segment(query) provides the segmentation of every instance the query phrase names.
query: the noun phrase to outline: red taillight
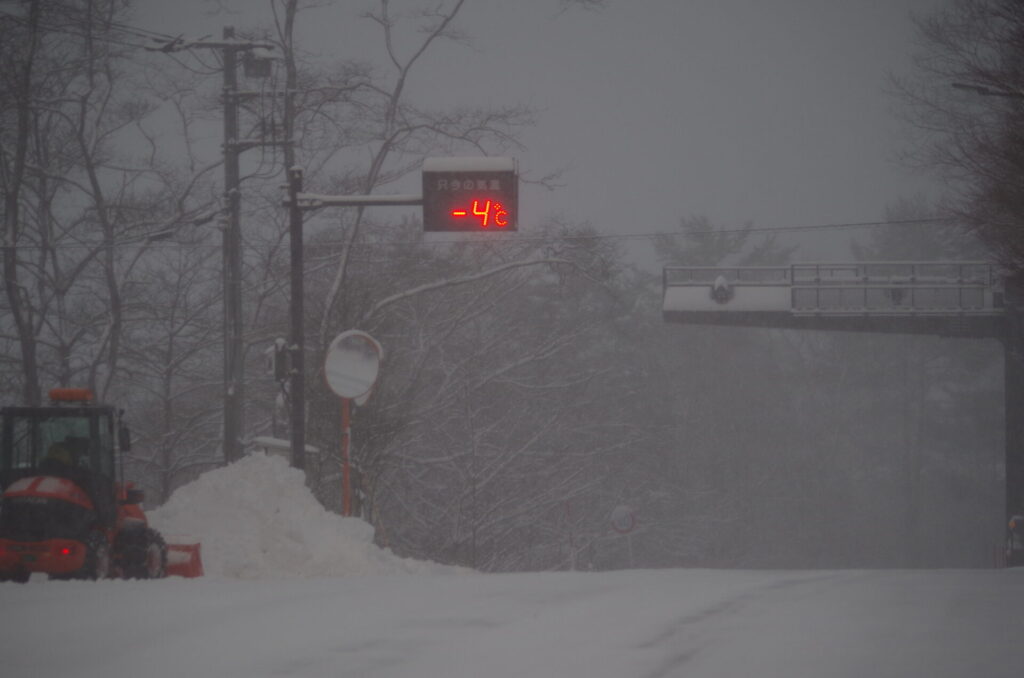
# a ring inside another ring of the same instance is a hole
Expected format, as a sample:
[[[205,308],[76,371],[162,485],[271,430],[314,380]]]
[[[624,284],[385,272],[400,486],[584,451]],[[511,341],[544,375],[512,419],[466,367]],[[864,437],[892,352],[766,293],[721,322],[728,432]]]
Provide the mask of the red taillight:
[[[64,546],[59,549],[58,554],[65,557],[70,556],[74,553],[74,548],[70,546]]]

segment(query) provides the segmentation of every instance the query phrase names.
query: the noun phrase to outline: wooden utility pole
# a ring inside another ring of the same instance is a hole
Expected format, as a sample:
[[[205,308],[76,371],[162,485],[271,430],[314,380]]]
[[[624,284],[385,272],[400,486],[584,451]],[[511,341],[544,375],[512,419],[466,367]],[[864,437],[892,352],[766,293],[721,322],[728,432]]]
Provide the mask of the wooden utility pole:
[[[168,53],[197,49],[220,50],[223,62],[223,125],[224,183],[225,217],[222,221],[222,259],[224,346],[223,381],[223,452],[225,461],[229,463],[241,458],[243,453],[244,408],[245,388],[242,295],[242,263],[243,245],[240,220],[241,199],[239,157],[245,149],[282,144],[271,142],[239,138],[239,100],[259,95],[254,92],[240,92],[238,88],[238,54],[258,49],[272,50],[275,46],[271,43],[236,39],[234,27],[225,26],[220,41],[174,38],[151,50]],[[266,73],[257,73],[253,77],[265,77],[270,74],[268,68]]]
[[[1005,374],[1005,440],[1006,510],[1007,522],[1014,515],[1024,515],[1024,275],[1009,276],[1004,282],[1006,295],[1006,330],[1003,337]]]
[[[284,153],[285,168],[288,181],[289,214],[290,276],[290,340],[287,348],[289,359],[289,427],[292,466],[301,470],[305,470],[305,423],[306,413],[305,390],[304,247],[303,230],[303,215],[296,198],[303,191],[303,171],[296,163],[296,149],[294,143],[296,113],[295,106],[295,95],[298,85],[297,67],[293,48],[292,33],[294,19],[297,8],[297,0],[289,0],[286,8],[284,56],[285,64],[284,131],[285,140]]]
[[[227,217],[222,236],[224,311],[223,446],[225,461],[229,463],[240,459],[243,453],[241,436],[244,418],[244,358],[241,283],[242,242],[240,223],[240,186],[238,122],[237,46],[229,43],[235,38],[234,27],[225,27],[222,32],[225,43],[223,49],[224,186]]]
[[[290,334],[289,353],[290,375],[290,430],[292,453],[292,465],[300,470],[305,468],[305,437],[304,348],[305,344],[304,313],[303,215],[297,197],[303,191],[303,170],[297,167],[290,167],[288,171],[290,254]]]

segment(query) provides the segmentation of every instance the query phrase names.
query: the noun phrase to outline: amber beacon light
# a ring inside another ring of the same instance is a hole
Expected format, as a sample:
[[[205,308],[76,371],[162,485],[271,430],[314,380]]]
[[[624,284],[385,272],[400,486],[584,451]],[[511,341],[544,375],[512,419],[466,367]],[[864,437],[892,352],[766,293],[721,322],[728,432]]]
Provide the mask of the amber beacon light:
[[[496,232],[517,230],[518,192],[518,178],[515,160],[507,157],[456,157],[452,158],[429,158],[424,161],[422,176],[423,186],[423,210],[424,230],[428,232]]]
[[[94,394],[90,389],[86,388],[60,387],[56,387],[49,390],[49,397],[52,402],[91,403],[94,399]]]

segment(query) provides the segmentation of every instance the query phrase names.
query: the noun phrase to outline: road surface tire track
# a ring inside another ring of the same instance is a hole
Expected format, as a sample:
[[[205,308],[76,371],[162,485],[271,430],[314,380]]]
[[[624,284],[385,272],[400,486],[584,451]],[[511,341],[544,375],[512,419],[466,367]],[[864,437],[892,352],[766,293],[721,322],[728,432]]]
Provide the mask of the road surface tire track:
[[[824,573],[819,572],[811,574],[758,584],[744,590],[732,597],[680,618],[671,624],[660,633],[637,646],[643,650],[664,646],[681,645],[677,648],[672,647],[666,660],[652,672],[645,674],[642,678],[669,678],[713,643],[721,643],[721,636],[706,627],[716,619],[734,615],[744,608],[773,594],[799,587],[818,586],[827,582],[831,585],[838,579],[848,579],[852,574],[848,572]]]

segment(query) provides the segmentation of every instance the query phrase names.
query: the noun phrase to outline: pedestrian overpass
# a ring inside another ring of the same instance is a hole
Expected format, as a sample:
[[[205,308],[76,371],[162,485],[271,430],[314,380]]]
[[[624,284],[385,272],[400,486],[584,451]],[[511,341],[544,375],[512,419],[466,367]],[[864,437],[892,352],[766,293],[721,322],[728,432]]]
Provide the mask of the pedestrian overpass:
[[[884,262],[812,263],[759,267],[666,267],[663,272],[663,317],[665,322],[770,328],[915,334],[999,339],[1004,344],[1006,445],[1006,517],[1024,514],[1024,299],[1024,281],[1003,278],[994,264],[974,261],[948,262]]]
[[[933,334],[953,336],[1001,337],[1004,314],[1004,293],[993,266],[983,262],[903,262],[859,263],[805,264],[765,267],[667,267],[663,274],[663,316],[667,322],[806,329]]]

